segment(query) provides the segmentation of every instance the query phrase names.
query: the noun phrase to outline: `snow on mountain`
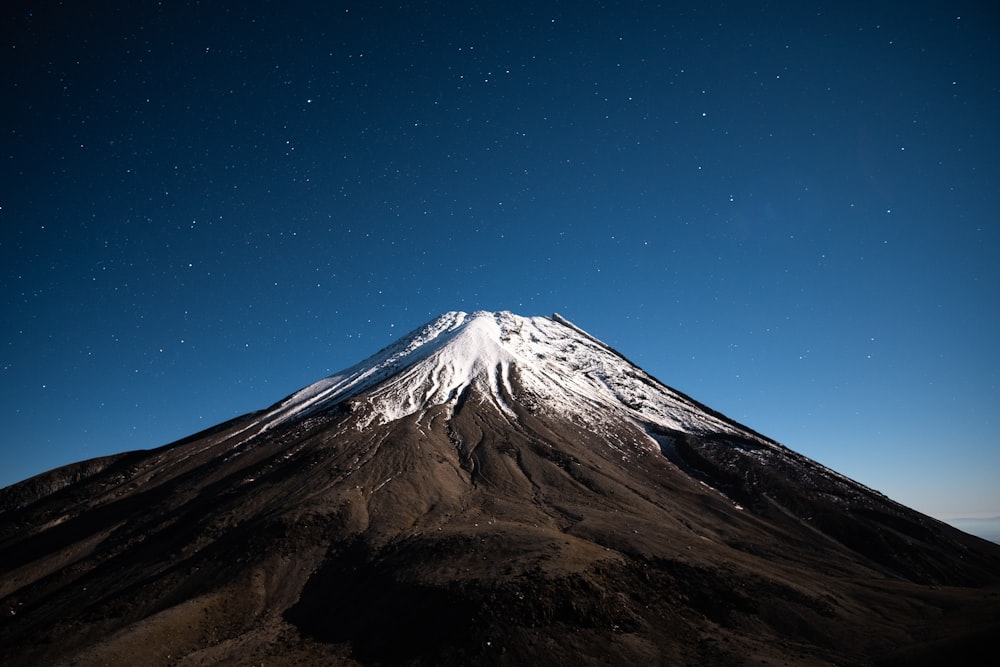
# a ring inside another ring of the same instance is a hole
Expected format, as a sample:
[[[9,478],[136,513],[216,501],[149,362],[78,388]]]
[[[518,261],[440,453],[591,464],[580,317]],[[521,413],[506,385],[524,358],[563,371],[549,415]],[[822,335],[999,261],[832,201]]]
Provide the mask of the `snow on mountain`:
[[[510,403],[514,398],[527,407],[553,411],[583,426],[598,429],[609,411],[644,427],[649,425],[690,433],[726,433],[771,445],[766,439],[706,409],[656,380],[605,344],[560,317],[523,317],[507,312],[447,312],[359,364],[310,385],[277,404],[257,422],[263,429],[326,409],[360,394],[371,407],[371,421],[386,423],[442,404],[453,408],[468,389],[476,388],[475,395],[494,404],[508,418],[517,419]]]

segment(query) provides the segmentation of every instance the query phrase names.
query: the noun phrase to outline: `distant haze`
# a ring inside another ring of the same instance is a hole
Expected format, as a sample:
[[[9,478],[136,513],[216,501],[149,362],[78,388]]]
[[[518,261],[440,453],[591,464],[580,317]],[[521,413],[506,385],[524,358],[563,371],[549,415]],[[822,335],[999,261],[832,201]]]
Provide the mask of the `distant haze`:
[[[988,518],[963,518],[951,519],[946,522],[970,534],[975,535],[996,543],[1000,544],[1000,517],[992,517]]]

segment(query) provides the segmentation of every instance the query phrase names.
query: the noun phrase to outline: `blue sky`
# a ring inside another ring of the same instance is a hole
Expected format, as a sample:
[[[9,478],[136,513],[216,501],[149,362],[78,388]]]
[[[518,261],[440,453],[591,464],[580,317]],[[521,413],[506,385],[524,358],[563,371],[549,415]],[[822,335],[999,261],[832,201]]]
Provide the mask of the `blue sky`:
[[[139,3],[100,9],[47,2],[4,8],[0,196],[0,392],[5,428],[0,440],[0,486],[78,459],[160,445],[262,406],[361,359],[445,310],[507,309],[526,315],[561,313],[665,382],[771,437],[920,511],[943,517],[1000,515],[998,271],[1000,175],[1000,15],[989,3],[918,3],[899,13],[897,3],[669,3],[529,3],[469,9],[417,3],[381,8],[369,3]]]

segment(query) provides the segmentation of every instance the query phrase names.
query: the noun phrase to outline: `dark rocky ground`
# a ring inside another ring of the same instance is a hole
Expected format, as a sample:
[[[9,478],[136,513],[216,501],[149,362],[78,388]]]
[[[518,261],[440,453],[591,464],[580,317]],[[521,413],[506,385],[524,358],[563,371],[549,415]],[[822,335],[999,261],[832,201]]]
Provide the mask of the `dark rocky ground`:
[[[519,419],[513,421],[469,395],[451,420],[442,407],[380,427],[357,429],[364,402],[352,401],[338,410],[257,434],[252,415],[166,447],[67,466],[0,491],[0,640],[4,665],[303,665],[307,664],[520,665],[888,665],[981,664],[1000,632],[1000,547],[906,509],[787,450],[739,440],[651,430],[661,450],[649,449],[649,436],[632,424],[611,424],[612,438],[531,410],[510,396]]]

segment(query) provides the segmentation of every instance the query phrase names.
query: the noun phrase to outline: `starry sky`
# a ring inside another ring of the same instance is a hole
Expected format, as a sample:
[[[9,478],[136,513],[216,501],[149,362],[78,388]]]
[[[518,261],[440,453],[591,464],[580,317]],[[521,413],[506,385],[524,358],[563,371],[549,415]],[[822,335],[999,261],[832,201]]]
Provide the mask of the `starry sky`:
[[[995,257],[1000,244],[1000,10],[991,2],[858,2],[409,2],[136,2],[122,3],[10,2],[1,10],[0,123],[0,486],[79,459],[161,445],[279,400],[294,390],[359,361],[445,310],[507,309],[523,315],[563,314],[668,384],[773,438],[922,512],[943,518],[1000,515],[1000,350],[1000,274]]]

